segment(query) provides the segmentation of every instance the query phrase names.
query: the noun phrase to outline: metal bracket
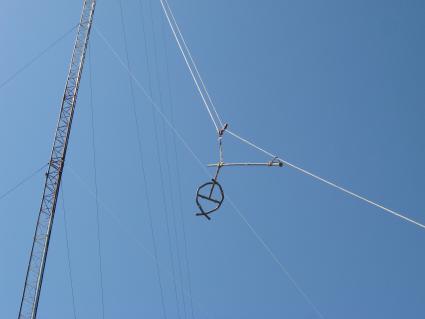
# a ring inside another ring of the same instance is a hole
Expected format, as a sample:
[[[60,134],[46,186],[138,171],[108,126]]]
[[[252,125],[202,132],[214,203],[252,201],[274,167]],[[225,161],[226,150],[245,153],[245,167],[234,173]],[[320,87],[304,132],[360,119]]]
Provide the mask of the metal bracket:
[[[282,167],[283,165],[283,163],[279,161],[272,161],[263,163],[242,162],[224,163],[225,162],[210,164],[206,165],[209,167],[217,167],[236,166],[266,166],[270,167],[273,166],[278,167]]]

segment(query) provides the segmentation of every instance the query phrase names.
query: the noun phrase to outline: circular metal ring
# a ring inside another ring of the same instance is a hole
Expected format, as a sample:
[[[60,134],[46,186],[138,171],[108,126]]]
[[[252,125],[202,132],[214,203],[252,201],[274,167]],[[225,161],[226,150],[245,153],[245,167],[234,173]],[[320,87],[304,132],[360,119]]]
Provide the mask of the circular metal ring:
[[[208,219],[210,219],[209,214],[219,209],[222,204],[224,200],[224,194],[222,186],[215,180],[211,180],[213,181],[205,183],[198,188],[196,195],[196,204],[201,211],[195,215],[200,216],[204,216]],[[214,204],[212,207],[207,210],[201,204],[200,200],[208,201]],[[213,197],[213,193],[216,186],[219,191],[218,197]],[[208,191],[207,195],[202,194],[203,189]]]

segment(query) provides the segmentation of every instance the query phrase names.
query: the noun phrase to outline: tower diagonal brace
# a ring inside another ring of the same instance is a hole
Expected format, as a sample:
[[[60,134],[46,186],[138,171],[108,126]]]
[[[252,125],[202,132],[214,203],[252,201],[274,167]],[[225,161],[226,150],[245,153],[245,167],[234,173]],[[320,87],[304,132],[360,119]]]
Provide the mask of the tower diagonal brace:
[[[43,195],[39,212],[29,261],[26,276],[20,307],[18,319],[34,319],[36,318],[49,244],[62,175],[75,107],[87,48],[96,4],[96,0],[84,0],[82,12],[77,32],[63,97],[49,164],[46,176]]]

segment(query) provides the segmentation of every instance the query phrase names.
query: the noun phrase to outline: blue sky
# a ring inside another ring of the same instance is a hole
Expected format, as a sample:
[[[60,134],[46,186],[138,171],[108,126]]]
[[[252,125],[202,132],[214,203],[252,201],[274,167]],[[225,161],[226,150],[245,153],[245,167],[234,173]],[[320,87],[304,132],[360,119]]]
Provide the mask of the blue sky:
[[[223,170],[220,181],[226,193],[274,255],[274,259],[228,201],[209,221],[195,216],[196,208],[194,196],[197,187],[209,178],[177,138],[175,158],[173,132],[165,125],[140,89],[134,86],[137,115],[140,124],[147,185],[142,178],[128,74],[94,31],[90,43],[92,64],[87,63],[83,74],[63,180],[76,318],[102,318],[94,180],[89,73],[92,69],[97,177],[98,181],[105,318],[164,318],[145,193],[149,192],[166,318],[191,318],[191,299],[195,318],[320,318],[314,307],[326,318],[423,318],[425,314],[424,230],[344,194],[290,168],[236,168]],[[169,0],[219,112],[233,130],[287,160],[424,223],[425,101],[425,45],[423,39],[425,3],[421,1],[214,1]],[[143,17],[137,0],[123,0],[130,63],[132,72],[159,105],[204,165],[218,160],[215,132],[156,1],[143,0]],[[48,161],[74,38],[73,32],[0,90],[0,194]],[[81,1],[0,1],[1,82],[78,22]],[[43,184],[42,172],[0,201],[0,318],[17,316]],[[69,275],[63,208],[58,205],[39,308],[39,318],[74,318]],[[114,0],[98,1],[94,27],[101,31],[123,60],[126,56],[118,1]],[[223,140],[226,161],[268,161],[267,157],[226,135]],[[315,307],[308,303],[275,260],[280,261]],[[184,255],[184,233],[186,237],[189,268]],[[146,38],[140,25],[144,20]]]

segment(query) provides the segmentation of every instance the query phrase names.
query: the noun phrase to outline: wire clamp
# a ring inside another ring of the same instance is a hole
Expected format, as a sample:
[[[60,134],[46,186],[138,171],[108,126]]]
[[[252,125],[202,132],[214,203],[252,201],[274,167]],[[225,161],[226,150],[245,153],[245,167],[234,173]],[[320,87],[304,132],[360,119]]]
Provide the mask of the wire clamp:
[[[282,167],[283,165],[283,163],[276,155],[272,160],[268,162],[268,165],[271,166],[277,166]]]

